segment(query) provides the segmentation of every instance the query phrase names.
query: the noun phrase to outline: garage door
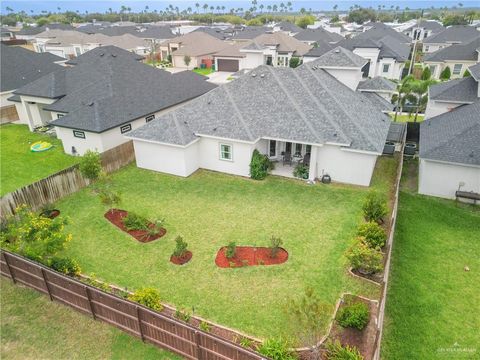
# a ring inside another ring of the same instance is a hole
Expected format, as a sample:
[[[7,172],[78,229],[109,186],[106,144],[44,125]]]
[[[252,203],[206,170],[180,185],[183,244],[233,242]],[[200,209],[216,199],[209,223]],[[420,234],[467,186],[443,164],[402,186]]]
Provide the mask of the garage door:
[[[217,60],[218,64],[218,71],[235,72],[237,72],[239,69],[239,60],[223,59],[219,59]]]

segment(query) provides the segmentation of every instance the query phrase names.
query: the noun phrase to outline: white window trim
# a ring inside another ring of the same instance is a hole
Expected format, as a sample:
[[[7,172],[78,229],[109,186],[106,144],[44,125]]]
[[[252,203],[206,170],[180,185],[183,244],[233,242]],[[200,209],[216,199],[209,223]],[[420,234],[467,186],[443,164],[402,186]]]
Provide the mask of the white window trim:
[[[385,62],[382,66],[382,73],[388,73],[390,70],[390,65],[392,64],[385,64]],[[385,72],[385,67],[387,67],[387,69]]]
[[[463,64],[454,64],[452,70],[452,75],[460,75],[462,71],[463,67]],[[457,65],[460,66],[460,70],[457,72],[456,73],[455,68]]]
[[[228,161],[233,162],[233,145],[230,143],[219,143],[219,159],[223,161]],[[228,146],[230,149],[230,159],[224,158],[223,159],[222,152],[222,146]]]

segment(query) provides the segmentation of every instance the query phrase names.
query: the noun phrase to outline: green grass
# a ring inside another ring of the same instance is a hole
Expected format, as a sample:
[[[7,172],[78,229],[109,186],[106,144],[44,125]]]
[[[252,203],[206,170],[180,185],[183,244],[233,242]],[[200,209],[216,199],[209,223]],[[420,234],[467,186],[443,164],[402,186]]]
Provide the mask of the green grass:
[[[27,125],[8,124],[0,126],[0,195],[2,195],[39,180],[74,164],[78,159],[64,153],[63,147],[61,141],[46,135],[30,132]],[[55,146],[48,151],[35,153],[30,151],[30,145],[35,142],[40,140],[48,141]]]
[[[415,115],[414,114],[410,115],[403,115],[399,114],[398,116],[397,114],[397,122],[414,122]],[[417,122],[421,122],[424,120],[424,116],[423,114],[419,114],[417,118]],[[390,118],[395,119],[395,114],[394,113],[389,115],[392,117]]]
[[[1,297],[1,340],[0,356],[3,360],[16,359],[66,359],[179,359],[181,358],[136,339],[109,325],[92,319],[64,305],[49,301],[48,297],[34,290],[21,286],[12,284],[10,280],[0,277]]]
[[[206,68],[202,69],[200,68],[196,68],[191,71],[198,73],[196,74],[198,74],[206,76],[212,73],[214,73],[213,72],[212,68]]]
[[[201,170],[186,179],[128,166],[114,175],[113,184],[122,193],[123,201],[121,208],[139,213],[151,219],[166,218],[167,236],[147,244],[140,243],[105,220],[103,214],[107,210],[88,187],[58,203],[57,207],[73,220],[67,229],[74,235],[66,253],[78,259],[85,273],[94,272],[98,277],[131,289],[148,286],[158,288],[165,301],[180,308],[195,309],[195,313],[224,325],[229,326],[259,337],[279,336],[291,333],[290,322],[284,311],[284,306],[288,300],[301,294],[306,286],[313,286],[323,301],[333,306],[342,292],[348,291],[376,298],[379,294],[378,287],[346,275],[347,264],[343,254],[362,219],[361,205],[367,192],[365,188],[333,184],[309,186],[300,181],[270,176],[264,182]],[[290,259],[281,266],[262,266],[231,269],[217,268],[214,262],[217,250],[234,240],[239,245],[267,246],[272,235],[282,237]],[[187,265],[177,266],[170,263],[169,258],[174,248],[174,238],[179,235],[183,236],[193,254],[193,259]],[[393,158],[382,158],[379,162],[378,178],[373,181],[375,188],[387,192],[395,162]]]
[[[403,359],[477,359],[480,355],[480,319],[479,315],[480,295],[480,209],[446,200],[415,195],[410,192],[401,192],[396,235],[394,242],[392,264],[386,310],[385,330],[382,348],[382,358],[386,360]],[[464,271],[465,266],[469,267],[470,271]]]

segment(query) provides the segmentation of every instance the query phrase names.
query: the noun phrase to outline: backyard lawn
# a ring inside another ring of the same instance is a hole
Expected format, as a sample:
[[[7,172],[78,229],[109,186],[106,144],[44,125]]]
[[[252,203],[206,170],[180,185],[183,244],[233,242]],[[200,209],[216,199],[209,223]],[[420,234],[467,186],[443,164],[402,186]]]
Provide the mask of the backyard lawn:
[[[410,190],[401,193],[396,235],[394,242],[392,264],[386,308],[385,330],[382,347],[382,358],[386,360],[403,359],[478,359],[480,355],[480,319],[478,315],[480,308],[480,208],[451,201],[416,195]],[[466,265],[471,271],[464,271]]]
[[[8,124],[0,126],[0,196],[15,190],[18,188],[39,180],[74,164],[78,159],[64,153],[62,144],[60,140],[52,138],[49,136],[30,132],[27,125]],[[30,145],[35,142],[41,140],[48,141],[55,146],[48,151],[35,153],[30,151]]]
[[[12,284],[10,280],[0,276],[0,284],[2,296],[1,301],[2,308],[1,315],[1,340],[0,357],[5,360],[16,359],[135,359],[180,359],[180,358],[140,341],[107,324],[94,320],[63,305],[50,302],[47,296],[25,287]]]
[[[415,116],[414,114],[410,115],[406,114],[407,115],[400,114],[398,115],[397,116],[397,122],[414,122]],[[424,120],[424,116],[423,114],[419,114],[417,117],[417,122],[421,122]],[[392,119],[395,119],[395,115],[394,113],[390,114],[390,115]]]
[[[284,311],[287,301],[300,295],[308,285],[313,287],[321,299],[333,307],[342,292],[347,291],[378,299],[379,291],[378,286],[351,277],[346,273],[347,264],[343,255],[362,219],[361,205],[369,189],[359,187],[335,184],[327,185],[308,185],[301,181],[270,176],[264,182],[207,171],[199,171],[186,179],[139,169],[132,164],[113,175],[113,186],[123,194],[120,208],[141,214],[150,219],[166,218],[167,235],[151,243],[141,243],[108,222],[103,216],[107,209],[89,187],[60,201],[57,206],[72,222],[66,229],[74,235],[65,253],[78,260],[84,273],[94,273],[101,279],[132,289],[149,286],[159,289],[165,302],[187,310],[194,308],[195,313],[211,320],[261,338],[291,334],[293,325]],[[219,268],[214,264],[217,250],[232,241],[239,245],[268,246],[271,235],[282,238],[290,257],[285,264],[273,266],[256,266],[237,268]],[[395,174],[395,160],[391,158],[380,158],[372,186],[380,191],[387,192]],[[193,254],[192,260],[184,266],[173,265],[169,260],[174,248],[174,239],[179,235],[183,236]]]

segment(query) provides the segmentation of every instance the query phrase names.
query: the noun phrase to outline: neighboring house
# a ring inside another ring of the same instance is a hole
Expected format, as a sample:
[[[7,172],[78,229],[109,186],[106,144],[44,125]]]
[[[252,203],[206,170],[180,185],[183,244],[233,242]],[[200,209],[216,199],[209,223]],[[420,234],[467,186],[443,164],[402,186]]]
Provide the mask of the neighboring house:
[[[252,40],[257,37],[263,34],[272,32],[272,29],[268,27],[260,26],[249,26],[238,30],[232,37],[231,40],[236,41],[234,42],[243,41],[247,41]]]
[[[471,71],[472,76],[464,78],[451,80],[430,86],[428,94],[429,99],[427,105],[425,113],[425,118],[431,118],[452,110],[462,105],[470,104],[479,100],[480,98],[480,63],[468,69]]]
[[[366,79],[360,82],[357,88],[357,90],[362,92],[366,94],[366,93],[370,93],[375,94],[390,102],[392,98],[393,94],[397,93],[397,84],[385,78],[381,77],[373,77],[375,78]]]
[[[228,43],[218,39],[204,32],[198,31],[200,32],[194,31],[181,36],[170,39],[160,44],[160,51],[162,60],[167,60],[169,56],[171,56],[173,66],[179,68],[191,68],[200,67],[203,62],[209,68],[213,62],[213,55],[219,51],[230,46]],[[189,56],[191,60],[189,64],[185,64],[184,60],[185,56]]]
[[[365,100],[362,94],[352,91],[324,70],[306,64],[297,68],[276,68],[269,66],[261,66],[231,82],[225,84],[181,107],[133,131],[127,136],[134,141],[137,166],[143,168],[181,176],[188,176],[200,168],[249,177],[249,167],[253,151],[256,149],[278,163],[271,174],[291,177],[296,163],[288,160],[295,155],[309,167],[309,179],[313,180],[326,174],[330,175],[333,181],[368,186],[371,180],[377,157],[381,155],[391,122],[390,118]]]
[[[436,21],[432,20],[420,20],[418,23],[416,22],[403,30],[403,34],[409,37],[413,40],[418,40],[422,41],[430,36],[435,35],[445,30],[445,27],[440,23]]]
[[[216,71],[236,72],[242,70],[247,70],[256,67],[256,63],[249,64],[246,53],[239,51],[251,43],[250,41],[246,42],[241,42],[232,44],[227,46],[213,55],[215,66]]]
[[[15,39],[15,32],[12,31],[6,28],[1,27],[0,30],[1,42],[13,40]]]
[[[1,65],[0,98],[1,120],[25,120],[26,116],[22,108],[15,103],[7,100],[12,96],[15,90],[45,75],[62,68],[58,63],[64,60],[51,54],[39,54],[21,47],[9,46],[2,44],[0,46]]]
[[[271,65],[275,67],[288,67],[291,57],[297,57],[302,58],[312,47],[282,32],[277,32],[273,33],[266,33],[256,37],[250,44],[240,49],[239,51],[247,56],[245,60],[248,69],[252,69],[261,65]]]
[[[294,37],[298,40],[302,41],[308,45],[312,45],[316,44],[321,43],[335,44],[344,39],[341,35],[327,31],[322,28],[315,29],[307,29],[303,30],[295,35]]]
[[[208,34],[220,40],[226,40],[231,38],[232,34],[232,28],[226,29],[207,27],[200,27],[194,31],[207,33]]]
[[[48,24],[48,25],[36,27],[25,27],[20,30],[15,34],[17,39],[25,40],[30,41],[34,40],[37,35],[46,31],[53,30],[76,30],[73,26],[69,24]]]
[[[328,43],[328,42],[321,41],[317,41],[314,47],[306,53],[303,57],[303,61],[304,63],[308,62],[313,61],[327,52],[331,50],[336,47],[336,45]]]
[[[97,51],[97,60],[79,61],[78,65],[55,71],[32,82],[16,91],[27,114],[30,129],[49,124],[54,126],[58,137],[62,141],[66,153],[82,155],[88,150],[106,151],[127,141],[123,135],[181,104],[213,89],[216,86],[204,80],[207,78],[188,71],[172,74],[139,62],[129,56],[121,56],[103,55]]]
[[[294,36],[299,33],[303,31],[303,29],[293,23],[285,21],[276,24],[272,26],[272,27],[273,32],[282,32],[290,36]]]
[[[432,53],[436,51],[447,47],[453,44],[458,44],[462,43],[467,42],[480,36],[480,32],[472,26],[462,25],[458,25],[449,27],[435,35],[429,37],[423,41],[423,53]]]
[[[116,57],[120,57],[129,58],[136,61],[142,61],[146,58],[133,52],[128,51],[112,45],[107,46],[101,46],[88,51],[80,56],[74,58],[65,62],[66,65],[76,65],[86,63],[84,62],[98,61],[99,58],[111,56]],[[48,52],[44,54],[49,54]]]
[[[457,190],[468,192],[480,193],[480,100],[472,104],[462,106],[452,111],[424,121],[420,126],[420,136],[419,193],[423,194],[451,199],[456,199],[455,194]]]
[[[459,44],[453,44],[447,47],[425,55],[424,59],[424,63],[429,66],[434,79],[439,79],[442,72],[446,67],[450,68],[452,79],[463,77],[467,68],[480,62],[480,31],[477,37],[466,42]]]

